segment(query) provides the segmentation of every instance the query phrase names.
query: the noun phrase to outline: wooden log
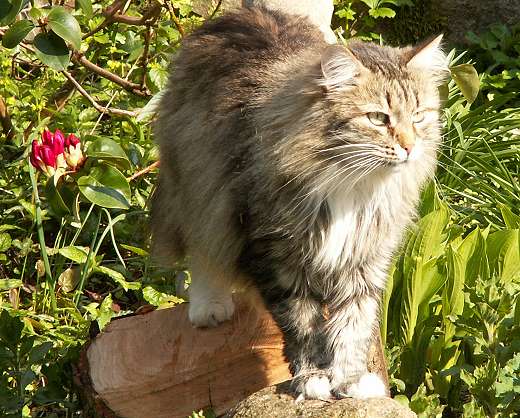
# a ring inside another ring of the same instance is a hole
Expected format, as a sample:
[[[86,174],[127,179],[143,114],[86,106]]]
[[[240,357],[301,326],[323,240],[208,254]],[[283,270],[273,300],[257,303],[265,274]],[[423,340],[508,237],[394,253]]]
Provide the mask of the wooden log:
[[[91,412],[89,416],[136,418],[186,417],[194,411],[210,406],[218,415],[223,413],[251,394],[263,388],[289,380],[291,375],[283,353],[283,340],[281,332],[267,311],[259,308],[253,309],[244,302],[238,302],[236,312],[232,320],[210,329],[196,329],[189,323],[187,303],[174,308],[154,311],[149,313],[115,320],[84,349],[76,373],[75,379],[82,392],[84,403]],[[370,353],[369,367],[387,381],[386,367],[379,340]]]

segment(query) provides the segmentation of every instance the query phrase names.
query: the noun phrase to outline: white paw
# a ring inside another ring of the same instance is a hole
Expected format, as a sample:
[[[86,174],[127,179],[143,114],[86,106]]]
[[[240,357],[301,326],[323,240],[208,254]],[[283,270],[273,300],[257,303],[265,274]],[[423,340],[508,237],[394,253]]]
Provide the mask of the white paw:
[[[329,380],[326,376],[311,376],[305,383],[303,390],[303,398],[308,399],[321,399],[323,400],[331,398],[331,386]]]
[[[197,327],[215,327],[220,323],[230,319],[234,312],[234,304],[230,295],[219,299],[214,299],[197,301],[191,300],[189,305],[189,319],[192,324]]]
[[[386,388],[384,383],[378,375],[373,373],[364,373],[361,377],[357,383],[350,385],[345,396],[360,399],[364,399],[382,397],[387,397]]]

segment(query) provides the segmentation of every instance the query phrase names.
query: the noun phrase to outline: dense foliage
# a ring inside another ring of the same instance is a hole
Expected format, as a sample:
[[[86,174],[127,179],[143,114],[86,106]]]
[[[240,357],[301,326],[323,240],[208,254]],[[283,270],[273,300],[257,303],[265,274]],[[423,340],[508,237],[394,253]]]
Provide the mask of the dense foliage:
[[[72,416],[82,410],[73,388],[71,367],[92,326],[102,328],[115,316],[134,312],[147,304],[162,308],[181,302],[187,277],[181,259],[174,272],[150,264],[147,219],[157,168],[157,153],[150,135],[154,105],[165,83],[169,59],[184,35],[205,20],[219,14],[222,2],[179,0],[100,1],[82,0],[2,0],[0,7],[0,211],[0,416]],[[445,90],[445,136],[436,178],[425,190],[418,225],[411,229],[401,254],[396,257],[383,306],[382,331],[387,347],[393,394],[423,417],[448,416],[510,416],[520,409],[520,204],[519,29],[496,26],[482,37],[469,33],[470,51],[451,55],[453,79]],[[339,38],[359,37],[385,42],[379,28],[400,9],[413,16],[413,0],[337,0],[334,24]],[[471,63],[482,73],[478,79]]]

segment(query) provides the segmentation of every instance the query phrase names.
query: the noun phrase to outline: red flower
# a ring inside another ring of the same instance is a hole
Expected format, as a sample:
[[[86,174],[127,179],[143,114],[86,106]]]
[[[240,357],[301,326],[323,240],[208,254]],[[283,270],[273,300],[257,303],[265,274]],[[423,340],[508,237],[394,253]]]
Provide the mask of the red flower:
[[[47,174],[47,176],[52,176],[58,168],[75,170],[84,160],[81,150],[81,145],[79,139],[72,134],[68,135],[66,139],[64,135],[58,128],[53,134],[47,128],[42,132],[41,140],[34,140],[32,143],[32,151],[30,157],[30,161],[33,166]]]

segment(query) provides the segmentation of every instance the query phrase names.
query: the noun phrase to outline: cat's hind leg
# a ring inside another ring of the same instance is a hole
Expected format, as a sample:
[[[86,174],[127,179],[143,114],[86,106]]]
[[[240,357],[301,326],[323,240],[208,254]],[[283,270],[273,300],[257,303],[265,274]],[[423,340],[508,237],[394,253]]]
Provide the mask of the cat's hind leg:
[[[230,278],[210,264],[199,259],[195,259],[190,263],[191,271],[191,283],[188,289],[190,302],[189,309],[189,318],[192,324],[197,327],[215,327],[220,323],[230,319],[234,312],[235,307],[232,298],[232,292]]]

